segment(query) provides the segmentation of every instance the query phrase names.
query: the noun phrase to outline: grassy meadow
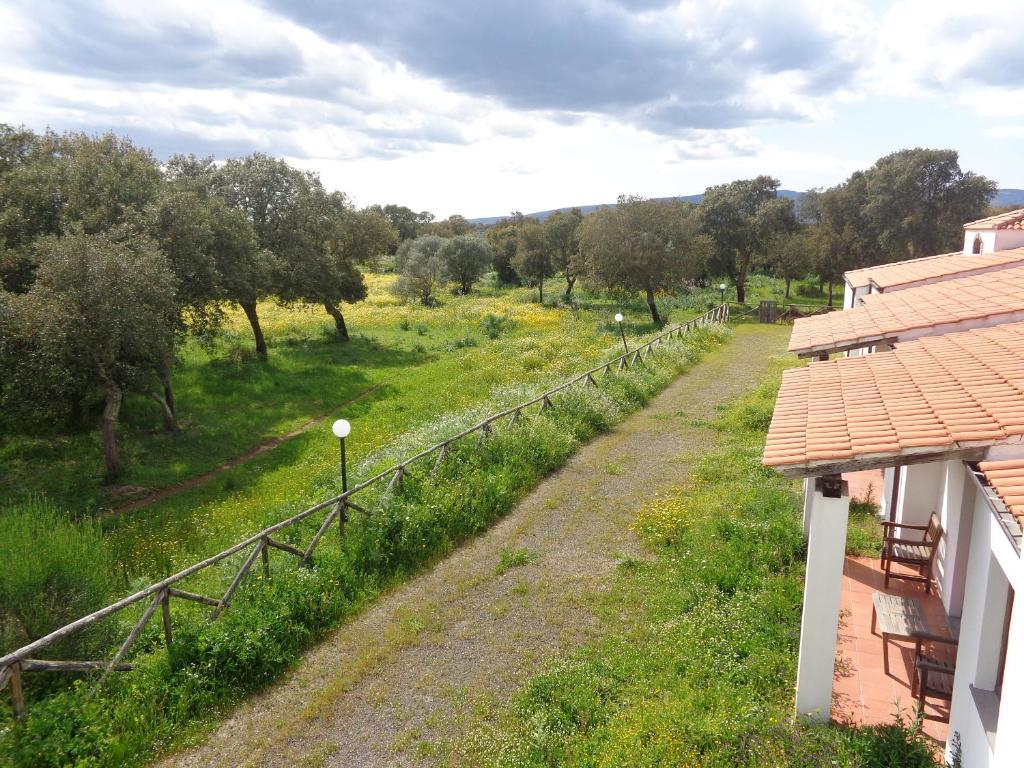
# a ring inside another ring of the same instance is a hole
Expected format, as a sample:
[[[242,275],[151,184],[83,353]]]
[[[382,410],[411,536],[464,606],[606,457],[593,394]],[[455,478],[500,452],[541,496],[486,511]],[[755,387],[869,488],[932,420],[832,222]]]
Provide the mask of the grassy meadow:
[[[232,312],[224,330],[208,348],[190,340],[182,348],[174,379],[182,432],[162,432],[154,403],[138,396],[127,399],[118,433],[128,469],[115,485],[104,484],[98,431],[75,434],[6,435],[0,441],[0,493],[7,504],[42,497],[75,518],[100,517],[122,570],[129,578],[166,572],[330,493],[336,487],[337,447],[326,423],[287,441],[267,453],[169,499],[121,515],[110,512],[132,496],[157,491],[209,471],[261,443],[296,430],[316,418],[346,416],[354,425],[348,444],[350,465],[356,465],[403,433],[441,413],[461,410],[485,399],[497,387],[552,380],[601,359],[617,342],[618,330],[610,316],[621,307],[625,311],[627,336],[637,338],[654,330],[642,301],[620,302],[594,295],[582,295],[577,310],[557,306],[562,281],[548,280],[549,304],[537,304],[535,289],[483,287],[469,297],[443,295],[440,308],[401,304],[387,289],[395,276],[368,274],[369,299],[344,309],[353,339],[346,344],[335,341],[332,320],[319,308],[265,303],[259,308],[270,351],[266,364],[254,358],[250,331],[241,312]],[[684,320],[707,309],[708,295],[660,299],[672,321]]]
[[[253,572],[221,619],[210,624],[206,608],[182,601],[172,602],[174,641],[168,653],[158,621],[150,623],[130,657],[135,669],[109,677],[103,685],[87,675],[74,682],[65,674],[58,683],[39,675],[27,676],[30,713],[22,725],[12,726],[7,700],[0,700],[0,765],[22,766],[79,764],[95,766],[136,765],[205,732],[230,705],[275,679],[308,646],[371,599],[501,517],[543,477],[564,464],[580,445],[624,418],[727,337],[727,330],[710,328],[661,345],[642,364],[601,377],[600,387],[576,388],[559,395],[543,415],[524,418],[514,427],[500,426],[484,442],[468,439],[456,445],[436,475],[414,470],[399,489],[358,499],[370,514],[352,513],[344,538],[326,536],[310,569],[299,569],[289,555],[272,556],[272,579]],[[361,469],[391,461],[409,445],[432,440],[563,377],[565,370],[534,368],[518,380],[495,387],[461,409],[451,408],[455,398],[441,396],[433,417],[355,462]],[[250,510],[255,490],[274,491],[273,485],[236,491],[215,509],[235,513],[219,532],[226,537],[234,524],[277,516],[334,483],[334,451],[325,451],[322,463],[312,447],[294,468],[281,466],[271,473],[278,484],[290,483],[262,509]],[[88,648],[112,650],[142,612],[141,606],[105,622],[81,642]],[[186,589],[202,592],[224,588],[246,554],[242,553],[221,567],[209,570],[183,584]],[[37,509],[30,519],[20,518],[21,541],[37,540],[39,547],[64,538],[32,524],[51,510]],[[122,527],[113,527],[105,540],[90,539],[90,554],[101,570],[106,556],[115,556]],[[309,540],[317,519],[282,532],[282,540],[295,545]],[[587,358],[547,348],[566,370],[579,370]],[[604,330],[593,328],[595,357],[613,354]],[[17,590],[16,573],[29,570],[27,565],[0,579],[0,592]],[[534,311],[544,320],[550,310],[529,306],[520,321],[525,325]],[[311,484],[311,472],[321,471],[321,485]],[[508,567],[513,567],[522,555],[510,553]]]

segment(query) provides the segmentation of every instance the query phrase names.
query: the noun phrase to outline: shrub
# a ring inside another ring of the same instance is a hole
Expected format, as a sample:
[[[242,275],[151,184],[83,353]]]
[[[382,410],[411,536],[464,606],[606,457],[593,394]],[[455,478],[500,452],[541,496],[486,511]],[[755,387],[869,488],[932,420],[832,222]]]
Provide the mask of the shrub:
[[[121,584],[115,575],[116,569],[98,525],[93,522],[72,523],[58,510],[44,501],[35,500],[0,512],[0,625],[0,651],[6,652],[45,635],[69,622],[103,606]],[[85,657],[106,639],[104,629],[97,629],[82,633],[49,648],[50,652],[67,657]]]
[[[822,298],[826,295],[824,290],[817,283],[809,283],[805,282],[797,285],[796,290],[796,295],[809,298]]]
[[[492,340],[496,340],[504,333],[510,330],[514,325],[514,321],[508,316],[503,317],[489,312],[480,323],[486,336]]]

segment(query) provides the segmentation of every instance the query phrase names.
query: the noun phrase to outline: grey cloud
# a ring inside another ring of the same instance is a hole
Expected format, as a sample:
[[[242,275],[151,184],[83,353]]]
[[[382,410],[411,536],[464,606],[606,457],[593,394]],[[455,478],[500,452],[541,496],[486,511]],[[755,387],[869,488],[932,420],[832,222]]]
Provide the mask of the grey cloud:
[[[860,63],[836,55],[837,42],[797,8],[751,4],[722,11],[709,4],[695,29],[681,29],[666,16],[671,0],[362,0],[252,0],[329,40],[362,45],[387,61],[400,61],[418,74],[438,79],[457,91],[494,98],[512,108],[533,111],[566,125],[594,112],[666,135],[680,136],[688,130],[737,127],[767,120],[797,120],[802,114],[790,104],[766,105],[750,93],[752,77],[791,71],[804,73],[808,98],[826,95],[851,79]],[[370,82],[308,69],[301,49],[281,36],[253,36],[252,47],[229,47],[215,29],[184,19],[152,24],[129,24],[102,4],[83,0],[17,0],[33,22],[36,39],[26,63],[36,69],[99,79],[129,86],[156,84],[172,87],[227,88],[288,98],[288,106],[260,113],[259,134],[278,138],[311,123],[333,125],[358,132],[385,157],[440,143],[463,144],[469,141],[455,114],[427,116],[404,128],[377,127],[372,116],[401,108],[373,92]],[[175,117],[207,126],[229,126],[233,117],[197,107]],[[190,141],[218,151],[265,148],[241,139],[234,143],[195,136]],[[88,125],[118,119],[94,110]],[[179,134],[155,132],[154,141],[167,141]],[[61,105],[81,114],[90,104]],[[511,127],[509,135],[521,135],[524,129]]]
[[[138,24],[128,24],[99,5],[79,0],[57,3],[49,0],[21,4],[26,16],[34,21],[35,44],[30,53],[29,63],[40,70],[103,78],[122,82],[151,83],[192,87],[221,87],[252,84],[297,76],[303,72],[302,52],[292,44],[243,50],[222,48],[214,30],[198,28],[186,22],[156,27]]]
[[[555,3],[548,0],[444,0],[382,0],[373,4],[354,0],[266,0],[275,11],[331,39],[362,44],[386,56],[399,59],[415,71],[438,78],[465,92],[496,97],[514,108],[602,113],[620,117],[625,112],[656,131],[669,129],[666,110],[650,106],[668,98],[677,103],[678,128],[736,125],[765,118],[764,108],[754,108],[744,116],[751,76],[797,70],[805,73],[815,96],[836,89],[853,77],[861,63],[837,56],[838,40],[818,28],[807,15],[786,5],[735,7],[727,15],[701,14],[701,27],[683,31],[641,12],[660,11],[672,4],[653,0],[611,3],[582,0]],[[793,112],[783,108],[768,117],[791,120]]]

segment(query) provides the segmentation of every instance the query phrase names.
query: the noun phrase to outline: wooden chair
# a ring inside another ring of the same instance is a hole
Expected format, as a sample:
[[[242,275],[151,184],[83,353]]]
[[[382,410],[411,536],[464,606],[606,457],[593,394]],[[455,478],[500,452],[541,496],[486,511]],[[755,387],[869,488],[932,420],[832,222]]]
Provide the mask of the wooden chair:
[[[958,643],[957,639],[933,635],[917,637],[915,645],[915,662],[912,683],[912,694],[918,701],[918,713],[924,712],[926,698],[930,697],[951,702],[955,672],[955,649],[953,653],[953,661],[946,658],[940,658],[935,649],[936,644],[944,644],[956,648]]]
[[[937,516],[932,512],[927,526],[913,525],[883,521],[883,541],[881,563],[885,573],[885,587],[888,589],[890,578],[896,578],[925,583],[926,593],[930,595],[934,562],[943,532]],[[892,573],[892,566],[895,562],[917,570],[919,575],[896,572]],[[901,534],[902,530],[921,531],[920,538],[903,538]]]

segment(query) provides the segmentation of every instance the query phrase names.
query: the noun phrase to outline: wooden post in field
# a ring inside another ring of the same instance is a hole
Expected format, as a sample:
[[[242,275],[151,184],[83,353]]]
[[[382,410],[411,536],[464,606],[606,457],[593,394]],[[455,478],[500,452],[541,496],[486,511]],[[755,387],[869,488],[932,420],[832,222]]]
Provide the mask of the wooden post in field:
[[[165,642],[166,647],[170,648],[172,641],[172,632],[170,608],[170,595],[169,590],[165,589],[161,594],[162,619],[164,632]]]
[[[11,696],[12,708],[15,719],[19,720],[23,719],[25,711],[25,702],[21,678],[21,666],[20,661],[12,664],[9,683],[11,688]]]

